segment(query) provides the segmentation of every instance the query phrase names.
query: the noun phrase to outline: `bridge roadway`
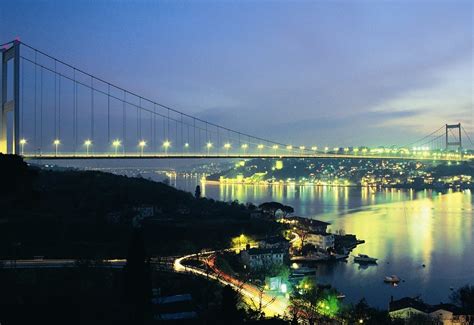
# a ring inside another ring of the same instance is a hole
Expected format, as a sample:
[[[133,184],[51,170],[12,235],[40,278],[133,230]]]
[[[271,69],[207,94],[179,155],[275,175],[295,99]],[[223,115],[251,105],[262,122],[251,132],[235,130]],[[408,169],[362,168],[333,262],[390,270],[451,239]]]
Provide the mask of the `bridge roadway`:
[[[124,153],[126,154],[100,153],[89,154],[81,153],[68,153],[62,154],[47,153],[43,154],[23,154],[24,159],[39,160],[75,160],[98,159],[238,159],[269,158],[281,159],[290,158],[306,158],[329,159],[376,159],[430,161],[470,161],[474,159],[474,155],[437,156],[411,155],[390,155],[368,154],[343,154],[325,153],[303,154],[294,153],[284,154],[210,154],[188,153]]]

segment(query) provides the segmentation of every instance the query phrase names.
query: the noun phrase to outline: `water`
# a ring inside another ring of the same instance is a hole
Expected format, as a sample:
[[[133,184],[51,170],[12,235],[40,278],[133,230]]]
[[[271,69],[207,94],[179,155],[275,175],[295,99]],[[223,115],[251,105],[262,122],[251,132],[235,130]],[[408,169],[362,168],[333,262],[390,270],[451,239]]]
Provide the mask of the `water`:
[[[386,309],[391,296],[395,298],[420,295],[426,302],[434,304],[447,301],[451,292],[450,287],[457,288],[465,284],[474,284],[474,231],[473,194],[469,191],[439,193],[435,191],[391,190],[374,191],[352,187],[272,186],[250,185],[226,185],[202,183],[202,195],[219,200],[230,201],[251,202],[257,204],[267,201],[277,201],[294,207],[296,215],[319,219],[331,223],[329,229],[333,232],[340,229],[353,234],[367,242],[354,249],[353,254],[363,253],[379,259],[378,264],[361,267],[350,258],[347,263],[320,264],[317,271],[318,281],[331,284],[346,295],[346,301],[356,302],[364,296],[371,305]],[[123,172],[132,176],[139,173],[144,177],[159,180],[169,177],[172,186],[194,193],[196,185],[200,183],[200,175],[186,176],[171,172],[172,168],[167,168],[167,175],[163,172],[156,173],[157,167],[138,168],[134,166]],[[403,281],[396,287],[383,283],[384,276],[393,274],[399,276]],[[117,166],[117,170],[106,170],[121,173],[121,166]]]
[[[450,287],[456,288],[468,283],[474,284],[474,236],[473,195],[470,191],[438,193],[434,191],[391,190],[373,191],[366,189],[343,187],[256,186],[250,185],[223,185],[206,183],[201,185],[203,195],[220,200],[259,203],[272,200],[293,206],[297,215],[319,219],[331,223],[330,230],[335,231],[342,228],[347,233],[355,234],[367,242],[354,249],[353,254],[363,253],[379,259],[378,264],[361,267],[350,258],[347,263],[341,262],[318,266],[318,280],[323,283],[330,283],[347,296],[346,301],[356,302],[364,296],[372,306],[387,308],[391,295],[395,298],[419,295],[429,303],[447,302],[451,292]],[[171,178],[171,183],[179,188],[193,192],[199,177],[184,177]],[[397,274],[403,281],[396,287],[383,283],[384,276]]]

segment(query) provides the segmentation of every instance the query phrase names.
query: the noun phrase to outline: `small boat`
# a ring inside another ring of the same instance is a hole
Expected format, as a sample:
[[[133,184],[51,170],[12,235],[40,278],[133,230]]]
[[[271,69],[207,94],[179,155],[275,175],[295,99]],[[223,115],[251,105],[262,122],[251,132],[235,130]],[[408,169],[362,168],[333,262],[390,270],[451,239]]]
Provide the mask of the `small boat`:
[[[384,281],[385,283],[389,283],[396,284],[400,282],[401,281],[399,277],[395,275],[390,275],[392,276],[385,276]]]
[[[306,277],[315,276],[316,274],[316,269],[314,268],[304,267],[300,267],[300,268],[293,270],[290,276],[290,277],[294,278],[301,277]]]
[[[377,258],[373,258],[368,256],[368,255],[363,254],[359,254],[359,255],[354,257],[354,262],[359,263],[375,263],[377,262]]]

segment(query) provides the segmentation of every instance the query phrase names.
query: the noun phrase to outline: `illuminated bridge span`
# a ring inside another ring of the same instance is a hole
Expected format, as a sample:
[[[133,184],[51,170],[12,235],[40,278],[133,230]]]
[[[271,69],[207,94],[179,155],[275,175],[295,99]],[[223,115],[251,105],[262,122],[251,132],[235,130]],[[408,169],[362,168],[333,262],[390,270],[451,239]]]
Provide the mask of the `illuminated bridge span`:
[[[209,122],[148,99],[92,75],[19,41],[13,41],[1,46],[1,77],[0,152],[20,154],[27,158],[44,159],[193,158],[224,158],[293,157],[410,159],[465,160],[473,157],[462,149],[461,130],[471,140],[460,124],[446,125],[426,136],[406,146],[385,148],[347,147],[296,146],[261,138]]]

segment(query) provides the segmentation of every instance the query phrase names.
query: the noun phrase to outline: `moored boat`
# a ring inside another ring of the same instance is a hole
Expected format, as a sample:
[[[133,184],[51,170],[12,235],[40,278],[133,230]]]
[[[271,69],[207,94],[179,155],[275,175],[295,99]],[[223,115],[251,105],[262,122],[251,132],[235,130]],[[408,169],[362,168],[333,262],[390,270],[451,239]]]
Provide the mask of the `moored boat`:
[[[362,254],[358,254],[358,256],[354,256],[354,262],[359,263],[375,263],[377,262],[377,258],[373,258],[368,256],[369,255]]]

